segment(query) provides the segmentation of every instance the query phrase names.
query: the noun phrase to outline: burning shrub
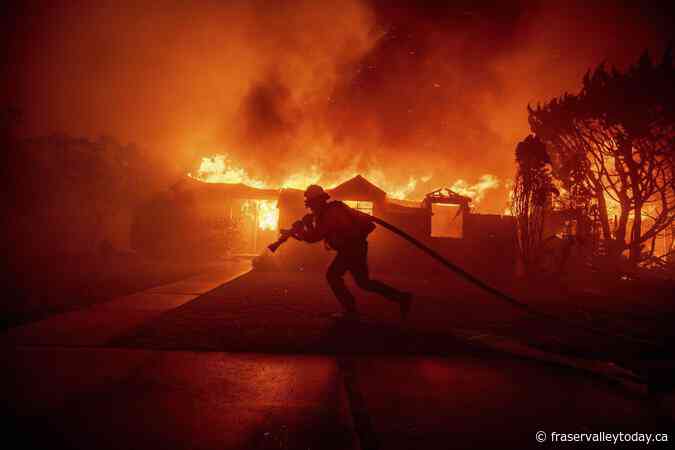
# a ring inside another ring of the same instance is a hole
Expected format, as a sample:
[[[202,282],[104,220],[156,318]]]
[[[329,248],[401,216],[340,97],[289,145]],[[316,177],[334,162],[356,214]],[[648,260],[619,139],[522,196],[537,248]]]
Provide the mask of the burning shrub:
[[[553,189],[550,172],[550,162],[545,146],[537,137],[530,135],[523,141],[519,143],[516,149],[517,173],[513,189],[512,206],[512,211],[517,221],[517,240],[521,258],[527,274],[531,274],[537,265],[542,247],[545,212],[550,205],[550,199]]]

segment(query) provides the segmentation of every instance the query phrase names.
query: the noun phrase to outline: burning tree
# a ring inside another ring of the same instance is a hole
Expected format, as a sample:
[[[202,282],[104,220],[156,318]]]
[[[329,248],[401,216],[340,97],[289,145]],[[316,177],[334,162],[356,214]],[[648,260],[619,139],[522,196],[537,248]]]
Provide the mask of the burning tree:
[[[530,128],[547,144],[553,167],[553,176],[579,205],[593,203],[608,253],[616,257],[628,250],[630,264],[634,267],[654,252],[654,245],[657,235],[671,224],[675,216],[675,193],[673,180],[675,125],[675,74],[673,70],[671,51],[667,50],[660,64],[654,64],[646,51],[637,62],[622,73],[615,68],[608,71],[603,63],[584,76],[582,90],[577,94],[566,94],[534,108],[528,106]],[[646,253],[643,249],[647,243],[652,243]]]
[[[523,141],[519,143],[516,149],[516,159],[518,167],[513,189],[511,208],[517,222],[517,238],[520,255],[524,265],[526,273],[530,274],[537,265],[542,243],[545,213],[550,204],[550,199],[553,189],[550,171],[550,161],[544,143],[535,136],[530,135]]]

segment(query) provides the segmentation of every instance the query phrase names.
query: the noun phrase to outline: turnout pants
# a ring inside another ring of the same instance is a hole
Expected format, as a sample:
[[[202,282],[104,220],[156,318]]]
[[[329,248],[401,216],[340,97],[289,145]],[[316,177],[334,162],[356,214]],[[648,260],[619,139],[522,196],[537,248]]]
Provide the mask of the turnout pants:
[[[346,272],[351,272],[353,278],[358,287],[364,290],[377,293],[390,301],[399,302],[404,295],[404,293],[380,281],[376,280],[370,278],[367,260],[368,245],[366,241],[362,241],[348,246],[337,251],[337,255],[328,268],[326,275],[327,280],[334,294],[343,307],[345,311],[356,311],[355,298],[345,285],[343,277]]]

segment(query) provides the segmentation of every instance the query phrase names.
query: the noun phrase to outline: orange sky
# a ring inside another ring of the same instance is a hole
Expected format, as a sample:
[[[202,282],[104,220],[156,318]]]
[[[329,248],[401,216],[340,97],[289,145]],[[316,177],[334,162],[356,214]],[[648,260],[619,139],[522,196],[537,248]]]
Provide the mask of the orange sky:
[[[472,185],[484,174],[494,174],[503,184],[484,200],[481,210],[501,212],[506,199],[504,181],[513,175],[514,145],[528,133],[525,105],[578,89],[585,69],[603,60],[621,66],[636,59],[645,47],[659,54],[668,37],[671,13],[637,7],[638,2],[560,2],[453,2],[451,7],[439,2],[341,0],[318,2],[309,0],[281,2],[248,1],[152,2],[140,7],[136,1],[74,2],[58,7],[26,2],[15,8],[8,43],[9,79],[3,90],[3,103],[20,107],[24,112],[23,133],[29,136],[61,131],[77,136],[111,135],[124,142],[133,141],[158,154],[175,172],[194,170],[202,156],[227,152],[254,177],[274,182],[313,166],[325,175],[325,183],[337,172],[380,170],[386,178],[404,185],[411,177],[428,179],[416,186],[414,196],[463,179]]]

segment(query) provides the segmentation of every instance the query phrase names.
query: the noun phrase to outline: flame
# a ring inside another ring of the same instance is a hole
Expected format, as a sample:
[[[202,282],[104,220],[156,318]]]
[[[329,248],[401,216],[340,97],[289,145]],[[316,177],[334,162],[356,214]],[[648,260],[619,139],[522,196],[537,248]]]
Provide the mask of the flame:
[[[383,189],[387,194],[388,197],[400,200],[404,200],[409,199],[410,195],[415,191],[419,182],[427,183],[432,177],[428,175],[417,178],[411,176],[405,184],[396,184],[389,181],[382,171],[378,170],[369,170],[364,175],[364,177]],[[348,179],[356,175],[356,173],[350,177]]]
[[[277,201],[269,200],[256,200],[256,207],[258,215],[258,225],[261,230],[276,230],[278,226],[279,214],[279,210],[277,206]]]
[[[292,174],[285,179],[281,184],[281,188],[304,189],[308,186],[312,184],[318,184],[321,178],[321,174],[316,166],[311,166],[308,173],[296,173]]]
[[[296,189],[303,189],[312,184],[317,184],[323,179],[323,175],[316,165],[308,167],[306,171],[289,174],[281,183],[272,184],[261,179],[251,177],[245,169],[236,165],[227,154],[218,154],[208,157],[204,157],[195,175],[189,174],[187,175],[208,183],[226,183],[243,184],[253,187],[263,189],[291,188]],[[420,177],[409,177],[407,182],[403,184],[392,183],[381,170],[373,169],[361,173],[364,177],[383,189],[391,198],[400,199],[407,199],[415,190],[420,182],[427,183],[431,178],[431,174]],[[332,177],[334,181],[326,188],[331,188],[358,175],[357,171],[344,171]]]
[[[267,184],[261,180],[251,178],[243,168],[235,166],[227,155],[213,155],[215,156],[202,158],[201,163],[195,178],[208,183],[229,183],[236,184],[241,183],[253,187],[261,189],[268,188]],[[188,176],[192,176],[190,173]]]
[[[257,222],[257,227],[261,230],[275,230],[278,228],[279,212],[276,200],[247,200],[242,202],[241,207],[241,214],[248,217],[252,220]]]
[[[212,156],[203,158],[195,175],[187,174],[194,178],[209,183],[225,183],[242,184],[261,189],[278,189],[283,188],[304,189],[311,184],[328,183],[318,166],[310,166],[304,171],[290,174],[280,182],[274,183],[250,176],[244,168],[240,167],[226,154],[217,154]],[[367,179],[384,190],[390,198],[400,200],[422,200],[411,198],[421,183],[428,183],[432,178],[431,174],[418,177],[409,176],[407,182],[401,183],[392,182],[380,169],[370,169],[361,173]],[[256,200],[242,204],[242,213],[249,215],[257,214],[258,225],[261,230],[275,230],[278,225],[279,212],[276,201],[266,200]],[[484,197],[487,191],[499,187],[499,181],[494,175],[484,174],[477,183],[470,185],[467,181],[460,179],[453,184],[450,189],[460,194],[471,198],[474,203],[480,202]],[[329,189],[356,176],[359,172],[351,170],[346,170],[336,174],[331,172],[331,183],[325,187]]]
[[[255,188],[264,189],[287,188],[300,189],[304,189],[311,184],[316,184],[320,180],[321,175],[316,166],[310,166],[307,173],[293,173],[278,185],[273,185],[263,180],[251,177],[244,168],[239,167],[235,165],[231,158],[227,155],[218,154],[208,157],[203,157],[198,171],[194,176],[190,173],[187,175],[197,179],[209,183],[221,183],[244,184]]]
[[[453,191],[461,195],[471,198],[474,203],[478,203],[482,200],[489,189],[493,189],[499,187],[499,181],[494,175],[486,174],[481,176],[478,182],[472,185],[462,179],[457,180],[450,188]]]

